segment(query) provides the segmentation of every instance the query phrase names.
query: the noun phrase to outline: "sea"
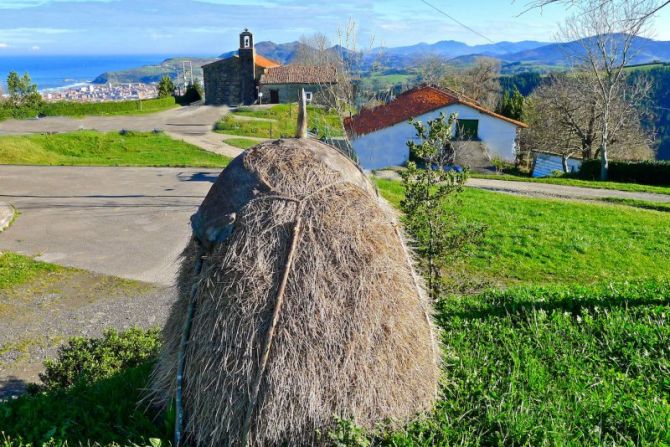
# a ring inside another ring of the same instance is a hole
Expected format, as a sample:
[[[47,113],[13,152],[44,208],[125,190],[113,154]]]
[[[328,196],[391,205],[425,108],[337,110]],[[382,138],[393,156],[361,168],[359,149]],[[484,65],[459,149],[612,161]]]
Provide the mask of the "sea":
[[[96,77],[105,72],[136,68],[144,65],[159,64],[170,56],[163,55],[116,55],[96,56],[92,55],[80,56],[34,56],[0,56],[0,83],[5,93],[7,76],[10,71],[16,71],[21,75],[25,72],[29,73],[33,82],[37,85],[40,91],[80,85],[92,82]]]

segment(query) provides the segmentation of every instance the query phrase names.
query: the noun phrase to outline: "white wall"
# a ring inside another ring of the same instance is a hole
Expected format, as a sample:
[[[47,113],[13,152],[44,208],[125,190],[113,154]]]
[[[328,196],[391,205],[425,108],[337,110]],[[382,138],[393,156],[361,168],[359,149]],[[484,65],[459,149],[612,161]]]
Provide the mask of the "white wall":
[[[409,150],[405,142],[415,139],[415,129],[407,121],[387,128],[361,136],[352,140],[352,145],[358,156],[363,169],[378,169],[390,166],[404,165],[409,159]],[[457,113],[459,119],[479,119],[478,137],[487,147],[492,156],[496,155],[508,161],[514,161],[516,153],[516,126],[508,122],[483,113],[464,105],[456,104],[422,115],[418,119],[424,122],[438,117],[441,112],[448,116],[452,113]]]

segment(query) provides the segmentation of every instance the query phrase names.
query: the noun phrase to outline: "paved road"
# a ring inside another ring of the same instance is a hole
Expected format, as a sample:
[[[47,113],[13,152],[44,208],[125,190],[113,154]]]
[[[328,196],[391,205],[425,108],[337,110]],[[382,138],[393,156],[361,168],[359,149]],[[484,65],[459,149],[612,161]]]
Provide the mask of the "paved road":
[[[589,188],[541,183],[509,181],[472,178],[467,181],[467,186],[494,191],[535,196],[542,196],[573,199],[578,199],[595,200],[607,198],[613,198],[630,199],[652,201],[670,203],[670,195],[640,192],[634,192]]]
[[[0,122],[0,135],[18,135],[34,133],[55,132],[71,132],[84,129],[108,132],[121,130],[150,131],[157,129],[164,131],[173,138],[182,140],[201,147],[206,150],[231,157],[237,156],[241,151],[234,147],[224,143],[225,137],[212,131],[214,125],[224,114],[228,113],[229,108],[225,106],[186,106],[151,114],[126,116],[91,116],[79,118],[65,117],[49,117],[33,120],[9,120]]]
[[[14,205],[21,212],[13,225],[0,234],[0,249],[38,256],[43,260],[117,276],[162,284],[171,284],[177,269],[176,259],[190,236],[189,218],[196,210],[218,174],[218,170],[161,168],[40,167],[20,166],[0,166],[0,200]]]
[[[531,182],[523,182],[488,179],[471,178],[466,181],[466,186],[487,190],[513,194],[540,197],[550,197],[566,199],[589,200],[599,200],[610,198],[630,199],[670,203],[670,195],[640,192],[633,192],[562,185]],[[401,180],[399,173],[391,170],[375,171],[375,177],[393,180]]]

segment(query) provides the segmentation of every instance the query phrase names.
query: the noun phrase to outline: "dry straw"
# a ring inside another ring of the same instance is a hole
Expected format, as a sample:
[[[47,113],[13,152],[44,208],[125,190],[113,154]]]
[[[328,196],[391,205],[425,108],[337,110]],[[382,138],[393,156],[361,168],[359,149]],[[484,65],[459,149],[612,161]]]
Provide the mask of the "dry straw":
[[[257,446],[322,444],[335,416],[353,419],[366,429],[388,420],[403,423],[431,407],[436,395],[439,372],[438,351],[430,319],[431,308],[418,281],[395,216],[364,175],[351,161],[329,146],[313,140],[290,139],[261,144],[242,154],[223,171],[194,217],[194,237],[185,250],[178,280],[179,294],[163,333],[166,342],[151,381],[151,400],[165,409],[175,398],[181,341],[190,307],[194,314],[184,349],[183,393],[184,441],[198,445]],[[193,270],[198,258],[204,260],[200,274]]]

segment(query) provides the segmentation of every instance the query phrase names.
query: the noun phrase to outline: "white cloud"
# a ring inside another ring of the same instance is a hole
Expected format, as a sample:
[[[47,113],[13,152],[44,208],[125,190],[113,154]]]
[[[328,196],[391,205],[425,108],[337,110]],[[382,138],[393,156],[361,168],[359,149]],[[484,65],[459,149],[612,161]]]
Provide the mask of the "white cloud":
[[[108,3],[106,2],[117,1],[115,0],[0,0],[0,9],[16,9],[33,8],[37,7],[51,3],[90,3],[101,2]]]
[[[6,43],[4,43],[0,42],[0,49],[5,49],[11,47]]]
[[[36,45],[35,45],[31,47],[31,50],[34,51],[39,51],[40,49],[40,47]]]

